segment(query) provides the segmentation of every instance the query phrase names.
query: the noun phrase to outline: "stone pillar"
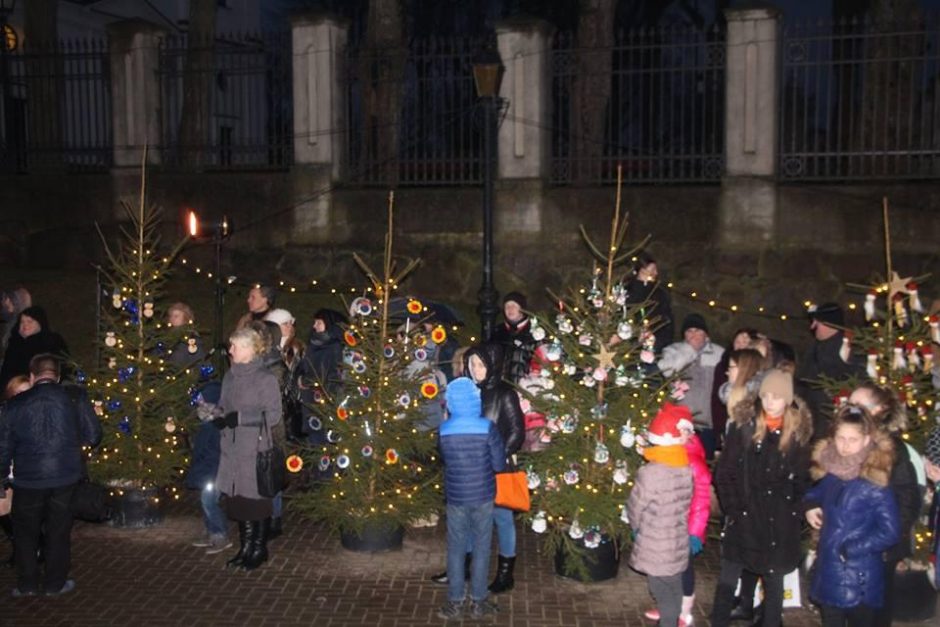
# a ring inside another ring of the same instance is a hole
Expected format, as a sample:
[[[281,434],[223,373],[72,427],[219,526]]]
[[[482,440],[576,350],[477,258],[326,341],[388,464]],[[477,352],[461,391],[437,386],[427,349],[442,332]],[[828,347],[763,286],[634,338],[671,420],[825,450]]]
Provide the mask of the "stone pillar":
[[[341,178],[346,155],[346,90],[344,65],[349,25],[343,20],[320,13],[294,15],[291,21],[293,61],[294,143],[294,160],[296,164],[317,165],[330,165],[331,180],[336,181]]]
[[[508,109],[499,129],[498,138],[498,179],[547,179],[549,175],[552,113],[550,52],[553,29],[546,21],[530,19],[505,20],[496,26],[498,50],[505,68],[500,93],[501,97],[508,100]]]
[[[777,60],[779,12],[774,8],[726,9],[727,32],[725,138],[726,142],[726,174],[730,176],[776,176],[779,98],[778,94],[778,64]]]
[[[495,223],[498,238],[509,236],[515,241],[525,232],[537,237],[542,227],[544,190],[550,174],[552,110],[550,53],[553,29],[547,22],[530,18],[504,20],[496,26],[498,50],[505,69],[499,95],[509,103],[499,128],[497,149],[498,161]]]
[[[144,146],[148,147],[148,161],[155,164],[160,162],[160,155],[156,147],[162,144],[160,108],[161,100],[158,70],[159,62],[159,42],[166,32],[147,22],[139,20],[125,20],[107,25],[110,48],[110,62],[113,129],[114,163],[115,167],[139,167],[142,162]]]
[[[720,241],[726,246],[751,248],[765,246],[775,238],[777,199],[776,176],[778,156],[779,102],[778,40],[780,13],[774,8],[762,7],[729,9],[725,11],[727,23],[726,62],[725,154],[726,158],[721,198]]]

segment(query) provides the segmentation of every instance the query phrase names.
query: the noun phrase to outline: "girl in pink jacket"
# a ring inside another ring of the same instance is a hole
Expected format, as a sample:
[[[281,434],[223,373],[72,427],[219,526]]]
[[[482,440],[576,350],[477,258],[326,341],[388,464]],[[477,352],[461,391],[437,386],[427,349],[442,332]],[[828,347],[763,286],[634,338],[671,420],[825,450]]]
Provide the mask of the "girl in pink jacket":
[[[693,562],[691,558],[702,552],[705,540],[707,524],[710,515],[711,473],[707,464],[703,445],[692,429],[681,429],[685,440],[684,445],[692,472],[694,488],[688,516],[688,524],[690,555],[688,566],[682,575],[683,594],[679,627],[690,627],[693,623],[693,613],[695,578]],[[645,617],[652,621],[660,621],[660,613],[658,608],[652,608],[645,613]],[[691,424],[691,413],[686,407],[671,405],[670,410],[686,414],[686,420]],[[680,421],[680,426],[685,425],[687,421]]]

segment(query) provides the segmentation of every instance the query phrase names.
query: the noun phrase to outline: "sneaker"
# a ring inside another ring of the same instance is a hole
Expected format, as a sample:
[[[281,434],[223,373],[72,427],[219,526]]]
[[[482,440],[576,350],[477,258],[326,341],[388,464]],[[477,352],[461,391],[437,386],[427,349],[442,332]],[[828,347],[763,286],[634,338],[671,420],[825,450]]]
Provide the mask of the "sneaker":
[[[652,608],[644,613],[644,617],[648,620],[655,622],[658,622],[660,619],[660,613],[658,608]]]
[[[12,597],[17,598],[29,597],[36,596],[37,592],[33,590],[21,590],[18,588],[14,588],[11,593]]]
[[[437,616],[445,620],[454,620],[462,618],[464,610],[464,605],[463,601],[457,602],[450,601],[438,610]]]
[[[692,627],[694,619],[692,614],[680,615],[678,623],[678,627]]]
[[[47,591],[44,595],[54,597],[63,595],[72,592],[76,587],[75,581],[72,579],[68,579],[62,587],[57,591]]]
[[[208,535],[204,535],[191,542],[191,547],[202,548],[206,548],[212,546],[212,542]]]
[[[212,555],[220,553],[233,546],[233,542],[226,536],[222,536],[217,538],[212,539],[207,545],[206,555]]]
[[[487,599],[479,601],[473,601],[470,610],[470,614],[473,619],[480,619],[498,612],[498,604]]]

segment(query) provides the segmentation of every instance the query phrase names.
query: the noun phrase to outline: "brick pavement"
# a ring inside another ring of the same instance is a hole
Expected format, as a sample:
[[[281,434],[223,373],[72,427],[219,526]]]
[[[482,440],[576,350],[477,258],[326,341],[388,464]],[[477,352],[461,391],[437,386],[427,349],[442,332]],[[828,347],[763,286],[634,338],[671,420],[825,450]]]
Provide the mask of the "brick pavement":
[[[255,573],[233,573],[222,569],[229,552],[210,557],[188,544],[202,529],[195,499],[174,505],[163,526],[149,530],[114,529],[101,525],[77,524],[73,536],[73,573],[78,585],[76,593],[53,599],[16,599],[6,596],[15,583],[12,569],[0,567],[0,624],[4,627],[130,625],[134,627],[167,626],[328,626],[379,625],[386,626],[441,625],[435,611],[446,601],[446,588],[426,581],[445,564],[443,524],[436,529],[408,530],[403,551],[384,554],[360,554],[342,550],[337,539],[317,526],[288,518],[284,535],[270,545],[272,559]],[[498,597],[501,612],[488,623],[523,627],[644,625],[641,613],[651,605],[644,579],[624,567],[615,581],[586,585],[555,577],[550,556],[538,553],[538,537],[529,531],[521,531],[516,589]],[[699,600],[695,609],[696,624],[705,625],[717,570],[717,549],[710,546],[697,562]],[[818,625],[818,618],[808,609],[787,610],[784,619],[787,627]]]

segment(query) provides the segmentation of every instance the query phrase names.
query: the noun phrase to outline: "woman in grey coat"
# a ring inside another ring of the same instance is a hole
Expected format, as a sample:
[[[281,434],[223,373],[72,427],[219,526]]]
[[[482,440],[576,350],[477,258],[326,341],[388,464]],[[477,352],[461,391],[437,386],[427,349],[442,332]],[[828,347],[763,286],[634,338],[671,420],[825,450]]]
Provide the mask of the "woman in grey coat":
[[[220,460],[216,480],[217,487],[224,496],[223,505],[229,517],[237,521],[239,528],[240,550],[226,565],[252,571],[267,559],[267,542],[270,531],[270,517],[272,513],[272,499],[261,496],[258,491],[256,472],[257,453],[272,448],[272,427],[281,421],[281,395],[276,377],[265,369],[261,359],[262,337],[250,327],[238,330],[230,336],[231,369],[224,375],[219,404],[224,414],[212,422],[222,431],[220,445]]]

